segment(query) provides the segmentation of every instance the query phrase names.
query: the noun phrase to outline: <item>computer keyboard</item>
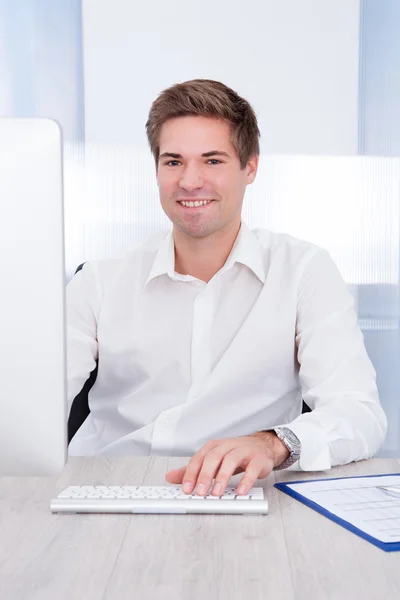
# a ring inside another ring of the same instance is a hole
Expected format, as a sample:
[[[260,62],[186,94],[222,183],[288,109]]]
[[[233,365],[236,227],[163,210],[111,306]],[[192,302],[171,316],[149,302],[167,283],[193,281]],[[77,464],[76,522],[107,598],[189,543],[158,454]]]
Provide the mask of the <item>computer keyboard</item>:
[[[234,487],[227,488],[222,496],[211,496],[211,487],[207,496],[189,495],[183,493],[181,486],[172,485],[168,486],[113,486],[95,485],[93,486],[69,486],[51,501],[51,510],[54,514],[58,512],[71,513],[151,513],[155,514],[172,513],[179,514],[200,513],[223,514],[261,514],[266,515],[268,511],[268,504],[261,487],[252,488],[246,496],[238,496]]]

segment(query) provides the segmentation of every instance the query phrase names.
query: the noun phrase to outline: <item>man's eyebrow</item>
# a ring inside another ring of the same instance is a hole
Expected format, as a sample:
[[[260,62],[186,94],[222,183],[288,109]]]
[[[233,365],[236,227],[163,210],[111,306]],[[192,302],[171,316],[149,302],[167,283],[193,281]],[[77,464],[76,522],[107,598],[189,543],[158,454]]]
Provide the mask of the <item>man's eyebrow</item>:
[[[165,152],[159,156],[159,160],[163,159],[161,158],[169,157],[175,159],[181,159],[182,157],[182,155],[175,153]]]
[[[214,150],[202,154],[201,156],[205,158],[209,158],[215,156],[222,156],[229,157],[229,153],[222,151]],[[159,160],[160,160],[167,157],[169,158],[176,159],[183,159],[182,155],[181,155],[177,153],[165,152],[159,156]]]
[[[229,157],[229,155],[228,153],[223,151],[214,150],[206,153],[202,153],[202,157],[206,157],[208,158],[214,156],[222,156]]]

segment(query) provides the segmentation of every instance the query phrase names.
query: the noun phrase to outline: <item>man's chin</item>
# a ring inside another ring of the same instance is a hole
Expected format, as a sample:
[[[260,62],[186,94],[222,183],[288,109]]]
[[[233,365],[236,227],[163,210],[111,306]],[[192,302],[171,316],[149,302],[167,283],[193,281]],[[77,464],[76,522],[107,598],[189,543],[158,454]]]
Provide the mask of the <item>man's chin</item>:
[[[204,224],[193,225],[189,226],[180,222],[173,222],[174,229],[176,229],[183,234],[189,237],[196,239],[207,237],[218,231],[218,227],[214,227]]]

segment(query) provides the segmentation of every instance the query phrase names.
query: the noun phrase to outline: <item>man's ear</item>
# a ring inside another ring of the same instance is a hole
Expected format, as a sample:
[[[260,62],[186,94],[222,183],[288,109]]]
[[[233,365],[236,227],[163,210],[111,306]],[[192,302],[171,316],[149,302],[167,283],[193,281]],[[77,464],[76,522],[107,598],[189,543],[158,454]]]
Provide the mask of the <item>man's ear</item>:
[[[258,155],[254,155],[254,156],[250,158],[245,168],[246,168],[247,184],[252,184],[255,179],[257,173],[259,161],[259,157]]]

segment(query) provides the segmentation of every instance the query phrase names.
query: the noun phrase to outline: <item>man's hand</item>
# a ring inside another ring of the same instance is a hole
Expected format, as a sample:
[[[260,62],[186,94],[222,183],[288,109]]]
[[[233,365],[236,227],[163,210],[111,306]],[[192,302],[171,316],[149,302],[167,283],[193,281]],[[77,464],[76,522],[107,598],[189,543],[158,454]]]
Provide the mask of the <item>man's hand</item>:
[[[184,493],[191,494],[195,488],[195,494],[203,496],[209,492],[213,478],[215,480],[211,494],[217,496],[222,495],[231,477],[238,473],[245,472],[236,490],[238,495],[246,495],[257,479],[266,478],[274,468],[278,466],[289,457],[289,451],[279,439],[274,432],[267,431],[241,437],[210,441],[206,444],[192,457],[187,465],[167,473],[166,478],[169,483],[182,485]]]

